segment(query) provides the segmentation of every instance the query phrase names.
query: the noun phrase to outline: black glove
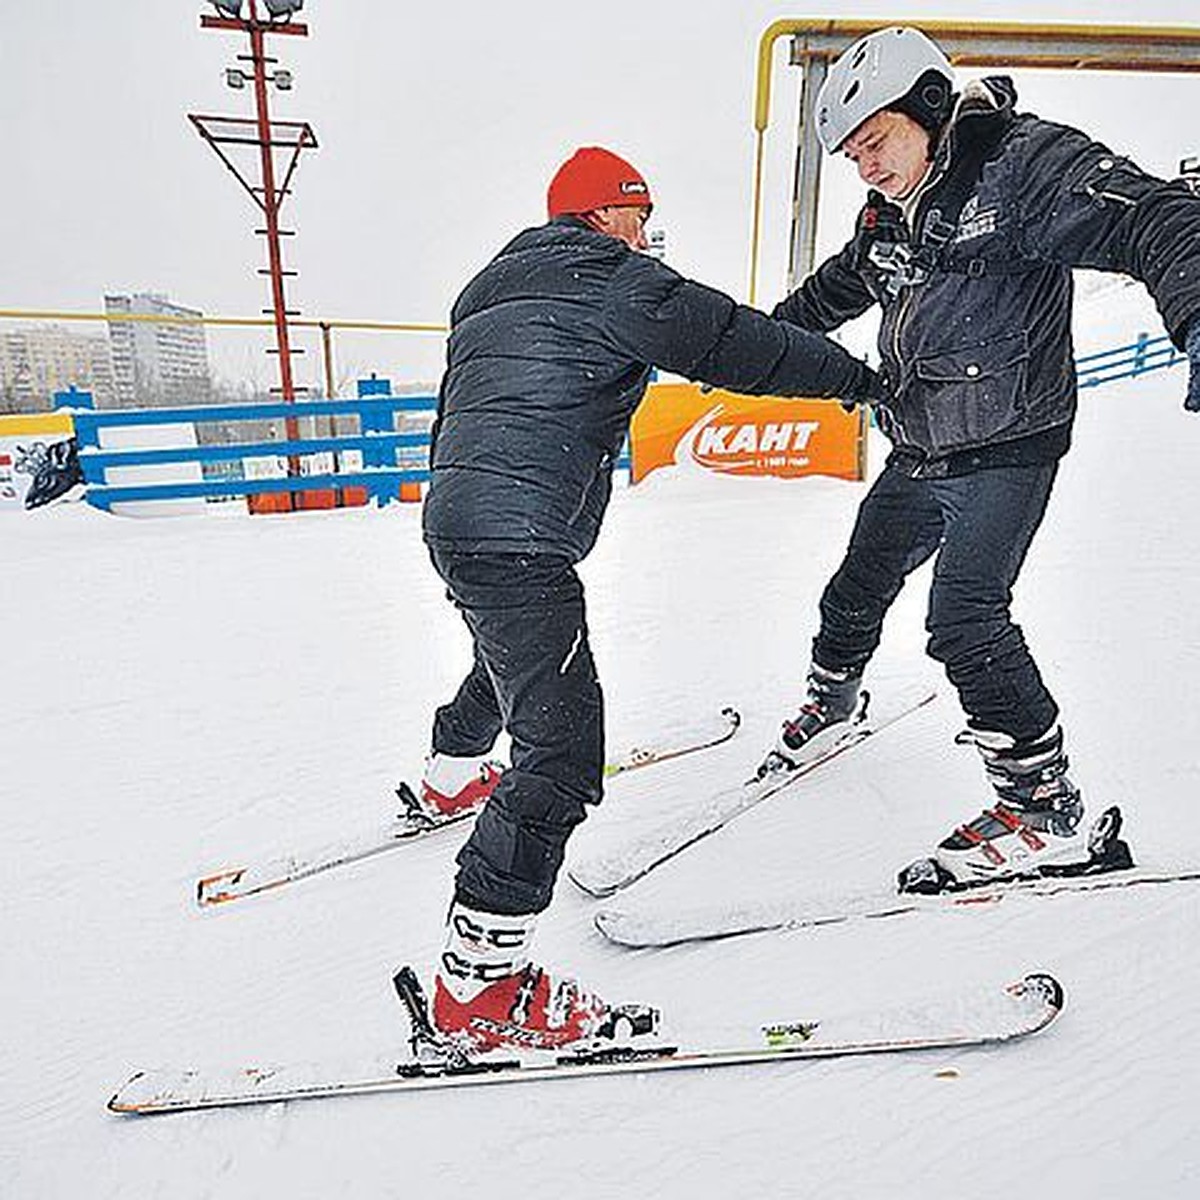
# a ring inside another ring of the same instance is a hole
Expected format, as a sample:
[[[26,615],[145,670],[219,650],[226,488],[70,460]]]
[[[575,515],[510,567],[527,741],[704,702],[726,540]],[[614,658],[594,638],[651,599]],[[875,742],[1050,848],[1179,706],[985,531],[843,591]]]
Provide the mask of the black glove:
[[[879,190],[873,189],[868,191],[867,201],[858,217],[855,234],[856,263],[860,268],[872,261],[871,250],[878,245],[885,248],[900,244],[910,244],[911,236],[900,207],[886,198]]]
[[[877,190],[872,189],[857,221],[854,243],[854,261],[878,299],[883,302],[885,296],[895,298],[903,287],[924,283],[928,276],[928,269],[912,240],[912,236],[901,209]]]
[[[1185,348],[1190,364],[1189,382],[1184,404],[1185,410],[1195,412],[1200,411],[1200,314],[1192,319],[1186,335]]]
[[[872,407],[889,399],[890,394],[885,377],[868,366],[864,363],[859,363],[860,373],[852,388],[848,389],[839,402],[842,408],[847,412],[851,412],[860,404]]]

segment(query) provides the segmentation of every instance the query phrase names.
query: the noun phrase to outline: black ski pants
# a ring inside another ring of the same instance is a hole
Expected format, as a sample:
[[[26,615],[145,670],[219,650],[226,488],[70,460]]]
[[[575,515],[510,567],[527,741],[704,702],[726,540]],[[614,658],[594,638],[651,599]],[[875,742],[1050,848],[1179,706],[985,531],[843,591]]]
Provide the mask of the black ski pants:
[[[603,794],[603,698],[588,641],[583,587],[570,561],[560,556],[460,553],[433,546],[430,557],[473,636],[474,665],[451,702],[436,711],[432,749],[451,755],[487,754],[503,727],[511,737],[511,765],[478,817],[470,837],[458,855],[456,899],[478,910],[509,915],[533,914],[548,907],[570,833]]]
[[[879,643],[884,617],[908,574],[937,553],[926,621],[929,654],[943,665],[972,727],[1009,734],[1018,744],[1036,739],[1053,724],[1059,712],[1010,613],[1012,588],[1047,505],[1057,470],[1056,463],[998,467],[947,479],[913,479],[898,467],[886,466],[862,502],[844,560],[827,587],[820,602],[821,626],[813,645],[813,659],[827,669],[861,671]]]

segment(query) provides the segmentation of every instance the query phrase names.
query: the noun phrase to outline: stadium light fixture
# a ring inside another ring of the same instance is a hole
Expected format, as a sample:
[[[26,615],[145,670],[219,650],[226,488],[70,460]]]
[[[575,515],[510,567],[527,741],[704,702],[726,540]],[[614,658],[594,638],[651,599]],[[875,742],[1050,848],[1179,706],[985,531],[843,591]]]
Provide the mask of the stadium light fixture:
[[[266,7],[272,19],[283,17],[288,18],[300,10],[303,6],[304,0],[265,0]]]
[[[233,89],[244,89],[248,81],[247,77],[238,67],[228,67],[225,72],[225,78],[227,86]]]
[[[235,18],[240,18],[243,5],[243,0],[212,0],[213,5],[223,15]]]

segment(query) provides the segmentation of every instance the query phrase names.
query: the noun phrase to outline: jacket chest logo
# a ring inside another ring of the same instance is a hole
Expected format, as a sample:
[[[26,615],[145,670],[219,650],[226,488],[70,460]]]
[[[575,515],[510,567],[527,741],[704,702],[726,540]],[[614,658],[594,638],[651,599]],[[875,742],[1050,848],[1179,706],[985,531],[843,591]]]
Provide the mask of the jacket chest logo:
[[[998,209],[994,208],[980,209],[978,195],[973,195],[965,204],[960,214],[953,242],[958,244],[993,234],[996,230],[997,224]]]

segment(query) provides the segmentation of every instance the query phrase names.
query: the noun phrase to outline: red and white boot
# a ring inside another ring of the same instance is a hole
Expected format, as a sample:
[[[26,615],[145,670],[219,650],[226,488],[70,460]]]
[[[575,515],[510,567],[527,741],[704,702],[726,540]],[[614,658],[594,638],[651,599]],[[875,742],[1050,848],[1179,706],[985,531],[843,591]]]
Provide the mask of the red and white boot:
[[[652,1034],[658,1027],[658,1011],[644,1006],[611,1006],[570,979],[557,977],[529,960],[529,945],[536,921],[536,916],[508,916],[474,910],[457,901],[450,908],[446,945],[435,977],[431,1017],[438,1032],[455,1040],[466,1053],[477,1054],[499,1049],[544,1051],[589,1049],[612,1043],[625,1033],[631,1038]]]
[[[502,776],[502,765],[483,756],[454,756],[433,752],[427,760],[420,791],[419,802],[424,815],[435,821],[447,819],[481,807],[494,791]]]

